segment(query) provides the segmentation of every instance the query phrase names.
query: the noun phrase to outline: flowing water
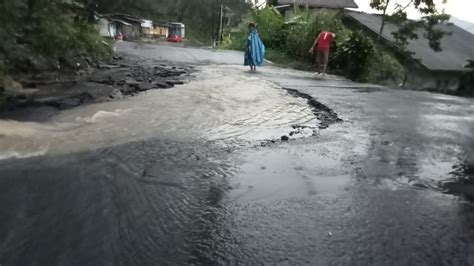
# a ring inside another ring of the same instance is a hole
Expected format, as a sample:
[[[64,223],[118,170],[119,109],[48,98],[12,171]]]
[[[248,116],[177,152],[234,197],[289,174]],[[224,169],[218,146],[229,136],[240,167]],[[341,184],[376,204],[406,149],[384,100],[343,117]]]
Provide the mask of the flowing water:
[[[156,138],[178,140],[245,140],[252,141],[277,139],[291,131],[292,126],[317,127],[318,122],[306,99],[291,96],[284,90],[271,83],[263,81],[239,71],[222,71],[218,66],[203,69],[197,73],[196,80],[191,83],[168,90],[154,90],[120,101],[107,102],[64,111],[45,123],[0,121],[0,159],[15,157],[20,158],[48,154],[64,154],[112,146],[135,141]],[[311,135],[312,131],[308,130],[305,135]]]

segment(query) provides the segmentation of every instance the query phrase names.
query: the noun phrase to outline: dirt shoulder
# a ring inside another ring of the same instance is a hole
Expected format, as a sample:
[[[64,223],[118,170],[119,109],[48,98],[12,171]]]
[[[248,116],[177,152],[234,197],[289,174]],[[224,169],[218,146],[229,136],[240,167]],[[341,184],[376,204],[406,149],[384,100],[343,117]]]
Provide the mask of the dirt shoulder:
[[[115,55],[110,62],[97,64],[96,67],[83,69],[73,72],[60,71],[12,77],[6,77],[1,80],[0,97],[0,119],[11,119],[25,121],[43,121],[47,120],[58,111],[76,107],[84,104],[115,100],[135,95],[141,92],[154,89],[168,89],[188,81],[193,67],[174,66],[156,61],[149,61],[145,59],[121,54]]]

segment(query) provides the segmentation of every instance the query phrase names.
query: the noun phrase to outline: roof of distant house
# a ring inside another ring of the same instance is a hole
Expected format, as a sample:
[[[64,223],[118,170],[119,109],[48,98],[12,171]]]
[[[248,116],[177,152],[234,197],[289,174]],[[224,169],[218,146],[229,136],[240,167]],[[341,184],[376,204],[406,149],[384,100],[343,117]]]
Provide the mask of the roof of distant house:
[[[112,19],[117,19],[125,21],[129,23],[135,24],[139,24],[143,23],[143,21],[142,19],[131,15],[118,13],[112,13],[110,14],[102,14],[101,16],[105,18]]]
[[[299,5],[311,7],[326,8],[336,9],[349,8],[358,8],[358,5],[353,1],[355,0],[278,0],[278,5],[282,5],[298,3]]]
[[[157,21],[153,21],[153,26],[156,27],[170,27],[170,26],[167,22]]]
[[[449,22],[448,24],[439,24],[437,27],[452,34],[443,36],[441,43],[442,51],[438,52],[434,51],[429,45],[429,41],[421,30],[417,34],[419,39],[410,40],[408,45],[407,50],[413,53],[413,58],[418,59],[423,66],[430,70],[437,71],[465,71],[466,60],[470,58],[474,55],[474,35]],[[347,14],[370,30],[378,34],[382,21],[381,15],[373,14],[369,14],[361,12],[349,11]],[[395,37],[390,33],[397,31],[397,26],[391,22],[386,22],[382,36],[386,41],[395,42]]]
[[[113,19],[109,21],[114,22],[116,22],[126,26],[130,26],[133,25],[129,23],[122,20],[117,19]]]
[[[455,17],[451,17],[450,22],[451,22],[469,32],[472,34],[474,34],[474,23],[472,22],[467,21],[459,19]]]

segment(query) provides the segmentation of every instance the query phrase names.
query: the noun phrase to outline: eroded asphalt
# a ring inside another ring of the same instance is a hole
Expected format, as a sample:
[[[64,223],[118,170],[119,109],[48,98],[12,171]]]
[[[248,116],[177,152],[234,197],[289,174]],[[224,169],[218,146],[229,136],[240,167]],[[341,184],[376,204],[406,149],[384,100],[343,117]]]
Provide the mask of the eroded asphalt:
[[[235,52],[218,52],[202,49],[122,43],[117,48],[118,52],[148,60],[170,61],[176,64],[195,65],[198,70],[194,81],[167,91],[148,92],[122,101],[86,106],[60,114],[49,123],[34,124],[2,121],[22,134],[3,131],[3,139],[22,144],[6,146],[21,157],[38,149],[40,157],[0,160],[0,265],[155,265],[190,264],[213,265],[231,264],[338,265],[472,265],[474,261],[474,206],[472,202],[474,151],[474,100],[423,92],[394,90],[366,84],[358,84],[334,77],[319,78],[307,73],[272,67],[262,68],[258,74],[250,74],[241,66],[242,54]],[[281,135],[289,136],[289,141],[281,141]]]

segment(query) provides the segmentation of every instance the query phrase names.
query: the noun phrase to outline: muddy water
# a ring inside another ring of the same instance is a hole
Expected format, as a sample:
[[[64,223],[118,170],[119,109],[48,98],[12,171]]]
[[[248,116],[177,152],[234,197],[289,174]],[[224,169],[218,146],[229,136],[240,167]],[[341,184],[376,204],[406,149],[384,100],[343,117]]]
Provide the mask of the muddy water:
[[[240,70],[224,71],[216,66],[204,68],[197,72],[195,80],[191,83],[168,90],[155,90],[124,100],[85,106],[63,112],[46,123],[26,123],[10,121],[0,121],[0,158],[16,157],[20,158],[44,154],[56,155],[108,147],[129,142],[155,138],[177,140],[242,140],[253,141],[278,139],[283,135],[288,134],[294,125],[310,127],[302,136],[312,134],[311,128],[316,128],[319,123],[306,99],[292,96],[282,89],[271,83],[260,80]]]

